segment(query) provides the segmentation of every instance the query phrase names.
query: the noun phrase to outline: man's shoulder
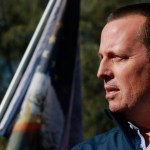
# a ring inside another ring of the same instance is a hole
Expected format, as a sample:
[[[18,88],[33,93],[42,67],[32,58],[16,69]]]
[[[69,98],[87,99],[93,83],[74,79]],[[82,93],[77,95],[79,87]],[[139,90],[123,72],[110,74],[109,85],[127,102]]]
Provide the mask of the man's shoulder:
[[[130,145],[128,142],[128,141],[125,136],[121,131],[119,127],[116,127],[104,133],[93,137],[79,144],[72,149],[73,150],[102,150],[100,149],[107,150],[111,149],[116,150],[131,150]]]

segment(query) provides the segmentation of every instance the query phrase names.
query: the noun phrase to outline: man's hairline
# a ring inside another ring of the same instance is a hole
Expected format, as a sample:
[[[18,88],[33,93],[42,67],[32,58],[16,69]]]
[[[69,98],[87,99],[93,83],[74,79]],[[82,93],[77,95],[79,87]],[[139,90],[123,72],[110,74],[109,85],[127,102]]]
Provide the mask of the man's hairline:
[[[142,16],[146,18],[144,23],[142,24],[140,29],[139,32],[140,33],[136,33],[139,35],[139,39],[144,45],[148,51],[150,55],[150,50],[143,42],[143,40],[142,35],[145,29],[145,26],[148,20],[150,21],[150,18],[140,13],[137,14],[134,12],[127,14],[120,16],[119,16],[115,18],[108,18],[111,16],[108,16],[107,20],[106,25],[111,22],[117,20],[122,19],[126,17],[134,15],[138,16]]]

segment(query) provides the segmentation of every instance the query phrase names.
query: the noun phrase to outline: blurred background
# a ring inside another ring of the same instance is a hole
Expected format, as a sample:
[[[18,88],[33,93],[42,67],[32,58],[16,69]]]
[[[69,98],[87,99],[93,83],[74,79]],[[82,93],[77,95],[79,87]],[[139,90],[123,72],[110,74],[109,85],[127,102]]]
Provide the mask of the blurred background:
[[[109,0],[81,0],[80,19],[80,27],[79,31],[80,35],[79,39],[80,43],[81,72],[82,86],[82,100],[83,108],[82,112],[83,126],[83,138],[85,139],[97,134],[101,133],[107,130],[113,126],[113,123],[111,122],[105,117],[104,110],[107,106],[104,96],[105,94],[103,90],[103,83],[97,79],[96,75],[99,64],[99,59],[97,55],[99,47],[100,35],[101,30],[105,23],[107,17],[110,12],[116,8],[129,4],[147,2],[149,2],[149,0],[132,0],[115,0],[117,1]],[[0,0],[0,103],[8,86],[24,53],[29,42],[35,29],[46,6],[48,0]],[[0,150],[3,150],[8,139],[0,136]]]

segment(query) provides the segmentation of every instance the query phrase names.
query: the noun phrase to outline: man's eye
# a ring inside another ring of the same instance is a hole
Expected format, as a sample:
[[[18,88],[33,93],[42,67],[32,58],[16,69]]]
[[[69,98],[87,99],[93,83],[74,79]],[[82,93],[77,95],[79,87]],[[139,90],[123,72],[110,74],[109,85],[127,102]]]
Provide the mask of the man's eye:
[[[123,59],[124,58],[122,58],[118,56],[114,57],[115,60],[120,61]]]
[[[113,58],[113,60],[118,61],[126,60],[128,57],[124,55],[120,56],[121,55],[115,55]]]

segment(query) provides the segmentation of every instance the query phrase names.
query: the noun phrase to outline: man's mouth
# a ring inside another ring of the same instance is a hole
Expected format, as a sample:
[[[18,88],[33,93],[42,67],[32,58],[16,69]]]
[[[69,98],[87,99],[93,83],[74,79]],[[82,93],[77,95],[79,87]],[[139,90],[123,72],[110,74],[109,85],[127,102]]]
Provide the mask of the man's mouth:
[[[115,86],[105,85],[106,96],[105,96],[107,100],[111,100],[115,98],[115,97],[118,93],[120,91],[119,88],[118,88]]]

